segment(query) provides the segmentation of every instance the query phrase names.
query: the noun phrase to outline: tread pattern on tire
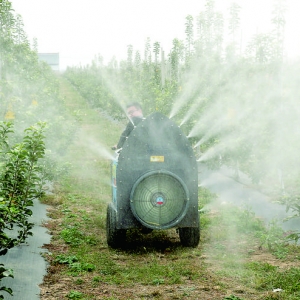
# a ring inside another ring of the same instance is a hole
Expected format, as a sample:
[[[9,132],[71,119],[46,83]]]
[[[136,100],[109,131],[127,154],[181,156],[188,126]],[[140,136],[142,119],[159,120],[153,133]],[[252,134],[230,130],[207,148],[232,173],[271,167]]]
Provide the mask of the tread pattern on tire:
[[[186,227],[184,228],[179,228],[179,234],[180,240],[182,245],[188,247],[197,247],[199,243],[200,239],[200,228],[198,227]]]
[[[120,247],[125,244],[124,243],[126,238],[126,230],[124,229],[117,229],[116,224],[116,213],[111,203],[109,203],[107,209],[106,230],[107,239],[107,243],[109,247],[116,248]]]

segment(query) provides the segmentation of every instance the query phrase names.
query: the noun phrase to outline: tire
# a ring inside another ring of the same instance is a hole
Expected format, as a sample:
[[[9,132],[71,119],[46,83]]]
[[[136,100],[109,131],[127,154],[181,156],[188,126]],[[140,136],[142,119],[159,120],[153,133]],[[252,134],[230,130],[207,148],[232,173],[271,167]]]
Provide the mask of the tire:
[[[119,248],[123,246],[126,240],[126,229],[117,229],[116,225],[117,223],[116,216],[116,212],[111,203],[109,203],[107,209],[106,230],[107,239],[107,243],[109,247],[114,248]]]
[[[185,227],[183,228],[178,228],[180,240],[181,244],[186,247],[194,247],[194,248],[198,246],[200,239],[200,228],[198,227]]]

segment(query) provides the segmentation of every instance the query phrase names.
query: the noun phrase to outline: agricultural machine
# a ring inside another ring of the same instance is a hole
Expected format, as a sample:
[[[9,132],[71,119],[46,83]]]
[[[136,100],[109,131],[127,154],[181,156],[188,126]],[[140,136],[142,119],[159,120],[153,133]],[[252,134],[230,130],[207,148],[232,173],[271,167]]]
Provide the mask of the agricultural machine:
[[[195,247],[199,244],[200,232],[198,205],[198,173],[196,160],[193,151],[187,138],[175,123],[159,112],[155,112],[144,119],[133,129],[116,158],[112,162],[112,201],[108,204],[106,229],[107,233],[107,242],[110,247],[115,248],[120,247],[126,243],[126,230],[133,228],[141,228],[143,232],[176,228],[182,245],[189,247]]]

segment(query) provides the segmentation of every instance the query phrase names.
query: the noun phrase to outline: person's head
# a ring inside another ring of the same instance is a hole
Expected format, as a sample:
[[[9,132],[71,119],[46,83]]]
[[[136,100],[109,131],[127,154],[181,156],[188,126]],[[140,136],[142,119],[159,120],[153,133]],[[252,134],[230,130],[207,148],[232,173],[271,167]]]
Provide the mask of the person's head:
[[[127,115],[129,118],[136,117],[143,117],[143,114],[141,105],[137,102],[135,102],[128,104],[126,107],[126,111]]]

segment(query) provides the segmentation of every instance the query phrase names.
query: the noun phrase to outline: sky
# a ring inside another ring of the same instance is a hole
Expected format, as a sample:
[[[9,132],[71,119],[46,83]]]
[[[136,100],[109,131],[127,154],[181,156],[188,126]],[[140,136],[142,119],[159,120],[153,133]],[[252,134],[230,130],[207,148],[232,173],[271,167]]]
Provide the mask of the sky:
[[[62,0],[11,0],[12,6],[16,13],[21,15],[24,23],[24,28],[30,42],[36,37],[38,41],[38,53],[60,53],[60,69],[62,70],[69,66],[88,64],[98,54],[102,55],[106,64],[114,55],[117,60],[126,59],[128,45],[132,45],[134,51],[138,50],[143,54],[146,38],[150,38],[151,44],[159,41],[166,54],[171,50],[173,38],[185,39],[185,18],[191,14],[195,19],[204,8],[205,0]],[[235,0],[241,7],[241,43],[245,46],[250,37],[257,33],[267,32],[270,27],[273,0]],[[296,32],[300,22],[298,15],[300,10],[300,0],[286,0],[288,7],[286,15],[286,53],[292,57],[297,56],[300,51],[300,43]],[[216,9],[223,13],[226,20],[231,0],[215,0]]]

